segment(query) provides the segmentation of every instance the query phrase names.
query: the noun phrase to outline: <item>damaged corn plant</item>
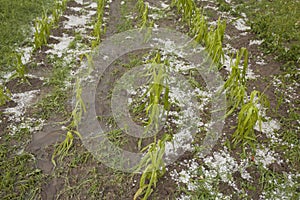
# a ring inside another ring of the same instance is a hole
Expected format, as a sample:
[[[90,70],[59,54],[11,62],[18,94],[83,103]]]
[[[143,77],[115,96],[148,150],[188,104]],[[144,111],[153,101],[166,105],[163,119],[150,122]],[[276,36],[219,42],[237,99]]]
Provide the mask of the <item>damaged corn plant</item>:
[[[95,24],[94,23],[93,35],[95,38],[92,42],[92,48],[96,47],[101,41],[102,35],[105,34],[105,27],[103,25],[103,16],[104,12],[105,0],[98,0],[97,3],[97,16]]]
[[[17,79],[19,79],[19,82],[22,83],[26,83],[30,85],[30,82],[28,81],[27,74],[27,69],[26,65],[23,64],[22,59],[23,54],[15,52],[11,56],[11,64],[12,66],[15,70],[11,77],[10,76],[10,80]]]
[[[148,80],[147,84],[149,87],[145,93],[143,94],[142,98],[147,98],[147,101],[142,105],[143,110],[145,110],[147,118],[145,131],[144,136],[151,129],[158,133],[159,131],[159,122],[162,115],[161,110],[165,112],[169,110],[169,99],[168,74],[168,69],[169,65],[167,61],[162,62],[161,55],[158,51],[155,57],[151,60],[150,60],[148,72],[147,76]],[[140,179],[139,188],[134,197],[134,200],[143,195],[142,199],[145,200],[150,196],[157,183],[159,178],[164,175],[165,171],[165,164],[163,158],[165,151],[165,143],[171,140],[172,136],[167,133],[163,133],[162,139],[158,139],[156,135],[154,135],[153,142],[148,145],[141,150],[141,152],[145,152],[144,156],[137,167],[136,172],[138,172],[144,168]],[[141,138],[139,141],[139,148],[141,145]]]
[[[78,131],[78,126],[80,122],[84,112],[86,112],[86,108],[81,96],[82,92],[82,90],[79,79],[76,80],[75,95],[75,104],[71,114],[70,121],[69,125],[66,128],[67,133],[65,138],[64,141],[59,144],[58,145],[55,149],[51,159],[54,166],[56,166],[56,163],[55,158],[57,158],[57,160],[61,162],[65,156],[67,156],[71,147],[72,147],[74,138],[74,135],[78,136],[81,140],[81,135]]]
[[[192,0],[172,0],[171,6],[175,6],[177,9],[177,10],[182,16],[183,21],[187,22],[190,27],[192,20],[194,13],[196,9],[196,6],[194,1]]]
[[[205,48],[208,54],[208,58],[212,60],[212,65],[216,65],[219,69],[224,61],[223,41],[226,27],[226,23],[219,18],[216,25],[209,26],[207,21],[204,16],[202,11],[196,6],[194,0],[173,0],[172,5],[177,7],[177,11],[181,14],[184,21],[187,22],[190,27],[191,31],[191,35],[195,41],[205,46]]]
[[[269,102],[268,101],[264,95],[258,91],[255,90],[251,92],[249,101],[248,101],[242,106],[240,111],[238,115],[238,124],[236,130],[233,134],[232,137],[233,147],[235,148],[238,144],[242,144],[243,152],[245,156],[245,148],[248,144],[255,153],[256,146],[256,142],[257,140],[254,128],[256,124],[257,125],[259,126],[259,130],[261,130],[261,125],[263,120],[262,117],[261,112],[260,110],[261,106],[269,106]]]
[[[254,134],[254,127],[256,123],[261,123],[261,118],[259,115],[259,108],[256,106],[259,101],[263,105],[267,105],[267,101],[264,95],[257,91],[253,91],[250,96],[250,100],[247,101],[246,73],[248,68],[248,52],[246,48],[242,48],[236,52],[236,56],[234,60],[232,54],[230,65],[230,73],[223,86],[221,92],[226,92],[229,105],[229,110],[226,112],[225,119],[235,111],[239,110],[237,131],[232,135],[233,140],[232,141],[234,146],[241,143],[243,147],[248,144],[254,149],[256,138]],[[219,18],[216,25],[209,26],[207,21],[201,10],[196,6],[194,0],[173,0],[172,5],[178,8],[177,10],[182,16],[183,21],[187,22],[191,30],[191,35],[196,42],[202,44],[205,48],[208,54],[208,58],[212,60],[212,64],[217,65],[218,70],[222,67],[225,59],[223,48],[223,41],[226,27],[226,23]],[[241,62],[242,66],[240,67]]]
[[[59,20],[66,8],[68,0],[64,0],[60,1],[59,0],[55,0],[54,7],[54,9],[52,11],[52,21],[53,25],[56,25],[59,21]]]
[[[241,106],[245,105],[244,104],[245,99],[247,95],[246,90],[246,82],[247,84],[246,78],[246,74],[248,67],[248,53],[247,49],[243,48],[237,52],[236,57],[234,63],[231,63],[230,67],[231,71],[229,76],[226,81],[222,89],[226,91],[226,92],[229,105],[230,109],[226,114],[226,117],[230,115]],[[242,60],[243,57],[243,63],[242,68],[240,68],[240,64]]]

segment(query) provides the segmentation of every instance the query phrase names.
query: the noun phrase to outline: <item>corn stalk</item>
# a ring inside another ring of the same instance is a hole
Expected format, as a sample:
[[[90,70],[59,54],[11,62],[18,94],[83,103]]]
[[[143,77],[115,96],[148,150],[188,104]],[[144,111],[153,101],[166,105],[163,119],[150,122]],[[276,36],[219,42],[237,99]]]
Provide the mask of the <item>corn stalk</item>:
[[[177,11],[182,15],[183,21],[185,21],[189,24],[187,25],[191,25],[192,20],[194,12],[195,12],[196,8],[195,2],[192,0],[172,0],[171,6],[173,7],[175,6],[177,7]]]
[[[52,24],[54,25],[58,23],[59,19],[62,15],[66,8],[68,0],[64,0],[60,1],[59,0],[55,0],[54,7],[54,9],[52,11]]]
[[[37,18],[36,17],[35,23],[35,27],[34,40],[35,50],[38,49],[40,49],[43,45],[47,44],[47,41],[50,35],[50,31],[52,26],[52,22],[48,19],[47,13],[45,10],[44,12],[41,19]]]
[[[205,41],[205,46],[210,58],[211,58],[213,63],[219,65],[218,67],[223,66],[220,64],[224,62],[224,52],[222,46],[224,35],[226,27],[226,23],[225,21],[221,22],[219,17],[216,27],[210,27],[210,30],[206,36]]]
[[[247,94],[246,93],[246,72],[248,68],[248,52],[246,48],[241,48],[237,53],[235,62],[231,66],[231,72],[223,87],[223,92],[225,89],[229,102],[230,110],[226,113],[226,117],[233,113],[235,110],[244,105],[244,101]],[[242,57],[244,57],[243,65],[242,69],[239,67]]]
[[[93,40],[92,42],[92,46],[93,48],[97,46],[101,41],[101,38],[102,36],[105,32],[105,27],[103,27],[103,18],[104,10],[105,0],[98,0],[97,3],[97,17],[95,25],[94,23],[93,35],[95,38],[94,42]]]
[[[163,111],[168,110],[170,105],[168,98],[169,94],[169,89],[167,81],[168,76],[167,71],[167,67],[169,66],[167,62],[162,63],[160,54],[161,53],[157,52],[155,58],[149,61],[150,67],[146,75],[149,79],[147,83],[150,86],[142,96],[141,99],[145,98],[145,97],[149,96],[148,101],[142,103],[140,110],[145,110],[147,115],[148,119],[145,123],[146,124],[145,135],[152,128],[154,127],[155,132],[158,132],[159,127],[160,115],[160,107],[162,102],[164,109]],[[142,141],[142,137],[138,144],[140,150]]]
[[[247,103],[243,105],[238,115],[238,123],[237,128],[232,137],[233,146],[236,147],[237,144],[242,143],[243,149],[244,151],[245,147],[248,143],[255,151],[256,136],[254,130],[254,126],[258,123],[260,130],[261,130],[262,117],[260,114],[258,105],[268,105],[268,102],[264,95],[263,95],[258,91],[255,90],[251,92],[250,99]]]
[[[195,39],[196,42],[204,45],[207,37],[208,31],[208,24],[204,16],[198,7],[197,9],[196,7],[195,14],[195,15],[192,20],[192,24],[191,31],[192,35],[194,35]]]
[[[26,67],[23,63],[22,61],[22,57],[23,55],[19,53],[13,53],[11,57],[12,57],[12,65],[15,69],[15,71],[10,78],[11,80],[17,78],[19,78],[22,84],[23,83],[28,83],[30,86],[30,83],[27,78],[26,76],[27,72],[27,68]]]

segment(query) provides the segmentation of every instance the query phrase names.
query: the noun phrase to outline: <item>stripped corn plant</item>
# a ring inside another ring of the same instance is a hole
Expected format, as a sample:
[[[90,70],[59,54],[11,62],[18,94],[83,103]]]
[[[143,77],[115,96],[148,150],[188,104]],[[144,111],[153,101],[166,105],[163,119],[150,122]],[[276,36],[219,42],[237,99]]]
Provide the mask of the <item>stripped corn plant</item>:
[[[195,2],[192,0],[172,0],[172,6],[176,6],[177,7],[177,11],[182,14],[182,16],[183,20],[187,22],[189,26],[190,25],[191,25],[192,20],[194,12],[195,12],[196,8]]]
[[[215,28],[214,26],[210,27],[210,30],[206,36],[205,41],[205,46],[208,53],[214,64],[218,65],[219,69],[221,67],[223,62],[224,62],[224,52],[222,46],[226,25],[225,21],[221,22],[219,17],[217,24],[217,25]]]
[[[53,10],[52,11],[52,21],[53,25],[57,24],[64,11],[66,8],[68,0],[64,0],[60,1],[59,0],[55,0],[54,6],[55,5]]]
[[[161,58],[161,54],[157,51],[155,58],[152,60],[150,60],[150,67],[146,76],[150,77],[149,78],[148,83],[149,87],[143,96],[144,97],[149,96],[147,107],[145,103],[142,105],[145,110],[148,117],[148,121],[146,123],[146,127],[145,131],[148,132],[150,128],[154,128],[155,132],[157,133],[159,128],[160,114],[160,104],[163,104],[164,110],[162,111],[169,111],[169,102],[168,98],[169,92],[169,88],[167,84],[167,68],[169,65],[166,60],[163,64]],[[151,194],[157,183],[159,178],[165,173],[165,164],[163,158],[165,151],[165,142],[171,140],[171,135],[164,133],[163,138],[157,141],[156,135],[154,135],[154,141],[140,151],[145,152],[147,149],[147,152],[137,167],[137,171],[139,171],[143,168],[145,168],[141,176],[139,188],[134,197],[136,200],[139,196],[143,195],[143,200],[146,200]],[[140,148],[142,140],[140,138],[139,144],[139,148]]]
[[[258,91],[255,90],[251,92],[250,99],[247,103],[242,106],[240,111],[238,115],[238,123],[237,128],[233,135],[232,136],[232,141],[235,148],[237,144],[242,143],[243,150],[245,150],[245,146],[248,144],[254,151],[255,149],[256,136],[254,130],[254,126],[258,123],[260,129],[261,129],[262,117],[259,110],[259,105],[264,106],[268,106],[268,102],[264,95],[262,94]]]
[[[52,155],[52,163],[56,166],[55,158],[57,157],[60,162],[68,153],[73,144],[74,136],[74,134],[78,136],[81,140],[81,136],[78,130],[78,126],[81,120],[81,118],[83,114],[86,110],[84,103],[81,96],[82,90],[81,85],[80,87],[80,82],[77,78],[76,85],[76,90],[75,88],[76,97],[75,95],[76,99],[75,105],[71,114],[71,122],[67,127],[67,134],[64,141],[59,144],[55,149],[54,153]]]
[[[103,16],[104,10],[105,0],[98,0],[97,3],[97,17],[95,25],[94,23],[93,35],[95,38],[94,42],[93,40],[92,42],[92,46],[93,48],[97,46],[101,41],[102,34],[106,33],[105,32],[105,27],[103,27]]]
[[[154,26],[154,22],[153,20],[149,20],[148,13],[149,15],[149,9],[148,4],[144,3],[143,0],[139,0],[136,4],[136,8],[138,9],[139,13],[139,17],[141,18],[140,25],[140,31],[142,31],[146,29],[146,33],[144,38],[144,42],[147,42],[150,38],[152,33],[152,29]]]
[[[153,123],[155,126],[155,130],[157,131],[158,129],[159,117],[159,105],[161,100],[160,99],[161,95],[163,95],[163,98],[164,110],[168,110],[169,104],[168,97],[169,93],[167,69],[168,65],[167,61],[165,61],[162,65],[161,56],[159,52],[156,55],[156,56],[150,65],[152,65],[151,66],[149,70],[150,82],[150,86],[147,92],[150,94],[149,102],[148,103],[148,107],[146,108],[146,112],[149,117],[149,122],[148,120],[147,126],[151,126]]]
[[[208,24],[204,16],[201,12],[199,8],[196,8],[195,12],[195,16],[193,19],[191,31],[193,36],[195,37],[195,40],[196,42],[204,45],[207,37],[208,31]]]
[[[145,168],[140,179],[139,188],[137,192],[136,192],[134,196],[134,200],[143,195],[143,196],[142,200],[147,200],[153,191],[153,190],[157,185],[158,179],[164,175],[166,171],[165,162],[164,164],[163,158],[165,151],[165,143],[171,139],[171,135],[165,134],[163,139],[162,140],[158,140],[158,142],[155,141],[144,148],[141,152],[148,151],[140,162],[137,171],[139,171],[143,168]]]
[[[237,52],[236,59],[234,63],[235,64],[231,64],[231,72],[229,76],[224,85],[223,90],[226,90],[226,92],[229,102],[230,109],[226,114],[226,116],[228,116],[241,106],[243,106],[246,95],[246,72],[248,68],[248,53],[247,49],[241,47],[240,51]],[[244,57],[243,68],[239,68],[239,65],[241,61],[242,57]]]
[[[136,4],[136,6],[135,6],[139,13],[139,17],[143,16],[143,15],[145,8],[145,4],[143,0],[138,0]]]
[[[162,64],[160,52],[157,52],[155,58],[149,61],[150,65],[148,72],[146,75],[149,79],[147,83],[149,87],[144,94],[142,98],[149,96],[148,100],[141,105],[141,109],[145,109],[148,119],[145,123],[146,127],[144,135],[152,128],[154,128],[154,131],[157,132],[159,127],[160,115],[161,114],[160,104],[163,104],[163,112],[169,109],[170,104],[168,98],[169,92],[167,70],[168,65],[167,60]],[[140,149],[142,140],[142,138],[140,139],[138,145]],[[163,97],[161,100],[161,95]]]
[[[213,26],[208,27],[208,24],[205,18],[200,9],[196,7],[194,0],[173,0],[172,5],[177,7],[178,12],[182,14],[184,21],[188,22],[188,24],[191,28],[191,33],[194,38],[196,42],[205,45],[206,49],[208,52],[208,56],[212,59],[212,63],[217,65],[220,69],[221,64],[224,60],[224,52],[222,47],[225,29],[226,29],[226,22],[218,19],[217,26],[211,25]]]

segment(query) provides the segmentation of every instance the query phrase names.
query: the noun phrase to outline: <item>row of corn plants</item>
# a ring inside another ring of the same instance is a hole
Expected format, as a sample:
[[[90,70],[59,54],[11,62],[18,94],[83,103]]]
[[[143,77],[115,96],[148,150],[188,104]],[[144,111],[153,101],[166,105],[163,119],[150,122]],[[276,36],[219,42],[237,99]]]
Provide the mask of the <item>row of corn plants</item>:
[[[168,69],[169,65],[167,61],[162,62],[161,58],[161,54],[157,52],[154,58],[148,61],[149,68],[146,75],[148,79],[147,85],[150,87],[146,91],[142,96],[142,98],[149,97],[143,105],[147,118],[146,124],[145,135],[149,131],[154,129],[155,133],[159,133],[159,123],[160,119],[161,111],[166,112],[169,110],[170,105],[169,100],[168,74]],[[150,196],[157,183],[159,178],[164,175],[165,171],[165,164],[163,158],[165,151],[165,143],[172,139],[171,135],[165,132],[160,140],[154,134],[153,142],[148,145],[141,150],[141,152],[146,152],[143,158],[140,162],[138,166],[136,171],[138,172],[142,169],[144,169],[141,176],[139,184],[139,188],[134,196],[134,200],[143,195],[142,199],[145,200]]]
[[[36,50],[41,48],[42,46],[47,44],[48,39],[50,35],[50,30],[58,23],[59,19],[63,13],[66,8],[66,7],[68,0],[64,0],[60,1],[56,0],[54,8],[52,12],[52,19],[49,18],[46,10],[43,13],[42,17],[40,18],[36,18],[36,19],[34,23],[35,32],[34,35],[34,49]]]
[[[67,120],[71,122],[69,124],[66,128],[67,133],[65,138],[64,141],[59,144],[55,149],[53,154],[52,155],[52,162],[55,167],[56,165],[55,157],[58,161],[62,161],[63,158],[68,155],[68,153],[73,144],[74,136],[75,135],[77,135],[81,140],[81,135],[78,131],[78,127],[84,112],[86,111],[86,108],[81,96],[82,92],[82,88],[80,84],[80,80],[78,79],[76,80],[75,95],[75,104],[73,109],[69,120]]]
[[[81,82],[79,78],[77,78],[74,92],[75,94],[75,104],[73,109],[71,113],[70,119],[68,120],[69,124],[66,128],[67,133],[64,141],[59,144],[55,149],[52,155],[52,162],[55,167],[56,165],[56,160],[62,161],[64,157],[68,155],[69,151],[73,144],[74,136],[78,136],[81,140],[82,139],[81,135],[78,130],[78,127],[84,112],[86,111],[85,105],[81,95],[82,93],[82,88],[80,82]],[[93,35],[96,39],[91,42],[93,48],[97,46],[101,41],[101,37],[103,33],[104,35],[105,30],[102,26],[103,22],[103,17],[105,0],[97,0],[97,20],[94,26]],[[81,62],[85,57],[88,63],[88,67],[87,72],[84,72],[83,77],[91,73],[93,66],[93,62],[91,54],[85,54],[81,56]]]
[[[167,62],[162,62],[161,55],[158,51],[154,58],[147,61],[149,68],[146,75],[148,79],[146,84],[149,86],[145,93],[142,95],[141,100],[148,97],[148,98],[145,102],[141,103],[141,108],[137,109],[140,111],[143,110],[146,112],[147,120],[145,123],[145,135],[149,131],[154,129],[155,133],[159,131],[159,124],[161,112],[162,109],[160,109],[163,103],[163,112],[169,109],[169,104],[168,97],[169,93],[167,69],[169,66]],[[165,143],[171,139],[171,135],[164,133],[161,139],[157,139],[156,134],[154,136],[152,143],[141,149],[142,137],[139,141],[138,146],[145,155],[137,167],[136,172],[143,170],[139,183],[139,188],[135,194],[133,199],[135,200],[139,198],[146,200],[151,194],[156,186],[159,178],[163,176],[166,170],[163,158],[165,151]],[[148,19],[149,10],[148,5],[142,0],[138,0],[136,7],[139,13],[138,17],[141,19],[140,24],[140,30],[149,28],[150,31],[154,24],[154,22]],[[150,33],[152,32],[147,32],[145,40],[147,40]]]
[[[247,145],[249,145],[254,154],[256,149],[257,140],[254,129],[255,125],[258,124],[261,131],[262,115],[259,108],[264,107],[268,107],[269,103],[265,95],[260,92],[255,90],[251,92],[249,100],[247,93],[247,85],[246,74],[248,67],[248,52],[246,48],[241,48],[236,54],[235,62],[231,62],[230,67],[231,71],[223,87],[222,91],[225,91],[227,96],[227,102],[229,106],[229,109],[226,113],[226,118],[232,114],[236,111],[238,111],[238,120],[237,127],[235,131],[232,136],[233,148],[236,148],[238,144],[242,145],[243,154],[245,157],[246,153],[245,150]],[[242,67],[239,66],[243,63]]]
[[[247,49],[243,48],[236,53],[235,62],[230,63],[231,72],[223,87],[222,93],[225,91],[228,97],[230,108],[225,117],[227,117],[240,108],[238,116],[238,124],[236,130],[232,136],[232,142],[235,148],[240,142],[244,150],[247,143],[254,149],[256,140],[254,127],[257,123],[261,124],[262,118],[259,111],[259,104],[266,105],[265,97],[259,91],[253,91],[250,96],[250,100],[247,100],[246,85],[246,73],[248,66],[248,53]],[[226,26],[226,22],[218,19],[217,26],[209,26],[203,14],[193,0],[173,0],[172,5],[177,7],[178,12],[182,15],[182,19],[191,27],[191,34],[197,42],[205,46],[208,53],[209,57],[219,68],[224,60],[223,42]],[[162,140],[158,140],[154,135],[154,141],[143,149],[142,152],[146,152],[144,157],[141,161],[138,170],[145,168],[141,176],[139,187],[134,197],[136,199],[141,196],[143,200],[148,199],[156,185],[158,178],[162,176],[165,172],[165,165],[163,160],[163,156],[165,149],[165,142],[172,139],[171,135],[165,133]],[[163,102],[168,104],[168,88],[163,88],[163,81],[167,80],[166,65],[161,65],[160,54],[158,53],[153,61],[152,61],[149,86],[150,86],[146,93],[149,93],[149,102],[145,108],[148,118],[147,128],[154,124],[154,128],[158,127],[160,98],[163,96]],[[148,7],[144,4],[142,0],[139,0],[137,4],[139,12],[142,17],[142,28],[147,26]],[[240,69],[240,64],[243,58],[243,67]]]
[[[247,99],[246,74],[248,67],[248,50],[242,47],[236,54],[235,62],[230,64],[231,72],[221,91],[225,91],[229,102],[230,109],[226,113],[226,118],[234,112],[239,109],[237,129],[232,136],[232,141],[235,147],[236,145],[242,143],[243,149],[248,143],[254,150],[256,138],[254,130],[255,123],[261,123],[262,118],[259,109],[259,105],[268,106],[268,102],[264,94],[257,91],[252,91],[249,99]],[[210,58],[212,59],[213,63],[218,65],[218,67],[222,66],[222,62],[224,61],[224,52],[222,46],[226,25],[225,21],[221,22],[219,18],[216,27],[212,26],[209,27],[204,15],[202,13],[193,0],[172,0],[172,5],[177,7],[178,12],[182,15],[182,19],[190,25],[191,33],[197,42],[204,45]],[[243,65],[240,69],[240,64],[242,61],[243,57]]]
[[[202,11],[198,8],[193,0],[173,0],[171,5],[176,7],[178,12],[182,15],[183,22],[187,22],[191,30],[191,34],[197,42],[205,46],[207,52],[209,57],[213,62],[211,63],[218,65],[219,69],[222,65],[221,64],[224,60],[223,42],[226,26],[226,22],[218,19],[216,26],[214,25],[209,26],[207,21],[204,16]]]

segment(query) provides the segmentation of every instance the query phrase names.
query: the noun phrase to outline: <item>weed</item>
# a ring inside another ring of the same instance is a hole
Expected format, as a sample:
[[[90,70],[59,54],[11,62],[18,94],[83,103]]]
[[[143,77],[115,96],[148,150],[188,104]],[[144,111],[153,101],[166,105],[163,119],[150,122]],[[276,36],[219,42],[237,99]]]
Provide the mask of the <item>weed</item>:
[[[48,95],[45,97],[35,105],[35,108],[37,108],[37,112],[35,117],[39,117],[43,119],[47,119],[54,115],[55,114],[60,114],[64,116],[68,115],[67,114],[67,111],[65,107],[65,103],[67,100],[67,92],[60,88],[55,87],[53,91]]]
[[[11,94],[9,90],[3,86],[1,84],[0,87],[0,106],[5,105],[7,101],[8,101],[12,100],[10,98]]]
[[[127,69],[131,69],[135,67],[143,64],[143,61],[136,56],[131,56],[129,63],[126,63],[122,64],[122,68],[123,67]]]
[[[267,54],[274,53],[277,55],[277,59],[286,63],[286,65],[283,65],[284,70],[290,68],[295,70],[299,64],[300,49],[299,44],[300,39],[299,30],[299,24],[300,14],[298,11],[300,8],[300,1],[289,0],[285,1],[281,0],[276,0],[272,1],[264,0],[257,2],[255,0],[251,0],[239,7],[241,11],[246,13],[249,18],[249,22],[251,23],[251,30],[256,33],[257,37],[263,40],[263,43],[260,45]]]
[[[300,117],[299,113],[297,109],[294,110],[290,110],[289,114],[287,117],[281,116],[281,120],[280,120],[283,127],[281,128],[283,129],[278,132],[279,137],[283,140],[282,141],[281,143],[275,145],[275,148],[279,148],[280,149],[284,152],[284,156],[289,162],[294,169],[299,170],[300,168],[300,164],[299,166],[300,160],[300,144],[299,135],[297,131],[294,131],[298,128],[299,122],[297,124],[297,121]]]
[[[16,127],[16,131],[11,135],[7,130],[6,134],[1,137],[0,152],[0,180],[0,195],[1,199],[36,199],[40,192],[40,186],[44,177],[41,170],[36,167],[36,159],[34,155],[26,151],[24,146],[27,144],[31,137],[31,133],[30,128],[31,128],[37,125],[35,123],[23,122],[26,123],[26,127],[21,127],[25,125],[24,124]]]
[[[231,8],[229,4],[224,0],[217,0],[218,4],[218,9],[221,11],[227,12],[231,10]]]
[[[271,169],[270,170],[263,167],[264,166],[258,165],[258,170],[260,174],[259,181],[259,185],[263,191],[265,200],[266,199],[273,199],[282,198],[282,196],[286,196],[290,199],[299,199],[300,195],[297,191],[299,187],[299,183],[297,183],[297,181],[295,177],[287,177],[290,175],[286,173],[278,173]]]

